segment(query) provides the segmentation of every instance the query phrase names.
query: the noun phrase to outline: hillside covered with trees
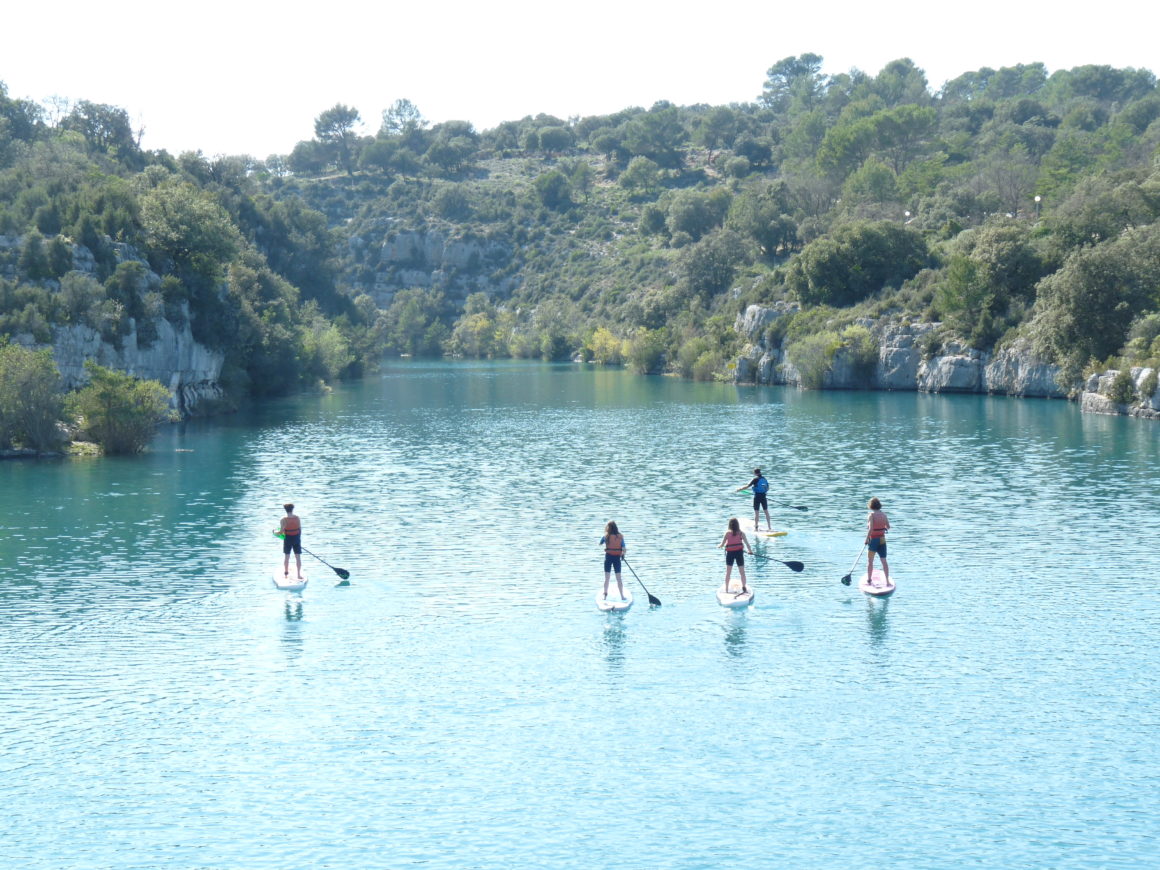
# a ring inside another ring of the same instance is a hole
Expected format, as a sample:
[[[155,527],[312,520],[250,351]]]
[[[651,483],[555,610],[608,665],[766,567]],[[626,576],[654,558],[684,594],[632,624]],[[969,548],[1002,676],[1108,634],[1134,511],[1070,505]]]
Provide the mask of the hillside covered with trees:
[[[561,119],[539,114],[480,132],[464,121],[429,124],[407,99],[390,104],[375,135],[359,135],[361,113],[341,102],[317,115],[314,138],[264,160],[140,151],[123,110],[81,102],[52,118],[47,109],[0,93],[0,235],[21,240],[0,257],[0,333],[45,333],[45,324],[81,317],[113,337],[144,312],[189,319],[203,340],[229,348],[234,391],[264,394],[361,371],[381,353],[567,358],[573,356],[702,378],[720,377],[740,345],[734,319],[748,304],[783,305],[769,339],[789,346],[823,333],[843,341],[865,340],[855,325],[890,318],[941,323],[933,337],[988,350],[1021,336],[1073,377],[1114,357],[1139,362],[1160,357],[1160,97],[1152,71],[1092,65],[1050,73],[1041,63],[964,73],[935,92],[910,60],[894,61],[877,73],[821,74],[822,57],[804,55],[775,62],[753,103],[722,106],[658,104],[605,116]],[[79,275],[70,260],[74,245],[91,251],[98,271]],[[158,287],[143,286],[127,245],[162,279]],[[454,246],[463,256],[432,258]]]

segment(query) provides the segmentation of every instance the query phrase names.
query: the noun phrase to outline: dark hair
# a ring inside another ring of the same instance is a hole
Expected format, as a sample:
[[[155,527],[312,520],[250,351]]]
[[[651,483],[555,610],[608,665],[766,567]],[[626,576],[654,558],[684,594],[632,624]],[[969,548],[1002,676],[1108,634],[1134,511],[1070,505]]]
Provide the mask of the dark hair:
[[[740,534],[740,525],[738,520],[735,516],[728,521],[728,526],[730,531],[735,534]]]
[[[756,476],[761,474],[761,469],[759,468],[754,468],[753,472]]]
[[[294,507],[295,506],[291,503],[288,503],[284,504],[284,509],[289,513],[293,511]]]
[[[872,497],[868,503],[868,507],[872,510],[877,510],[881,508],[881,504],[880,500],[876,497]]]
[[[605,535],[619,535],[618,527],[615,521],[610,520],[607,524],[605,530]]]

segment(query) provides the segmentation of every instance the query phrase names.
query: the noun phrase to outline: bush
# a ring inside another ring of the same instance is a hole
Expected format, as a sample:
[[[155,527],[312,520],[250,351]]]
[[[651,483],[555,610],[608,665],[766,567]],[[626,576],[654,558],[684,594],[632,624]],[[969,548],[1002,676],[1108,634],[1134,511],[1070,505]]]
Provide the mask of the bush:
[[[653,330],[643,329],[637,332],[629,342],[628,360],[632,370],[639,374],[659,373],[663,368],[665,356],[665,347],[667,340],[667,330],[662,328]]]
[[[8,448],[16,444],[41,452],[49,452],[58,449],[62,440],[61,425],[64,415],[64,398],[60,388],[60,375],[49,349],[34,351],[21,346],[2,343],[0,347],[0,448]]]
[[[1158,375],[1156,369],[1152,368],[1142,381],[1139,388],[1139,395],[1142,401],[1150,401],[1155,394],[1158,384]]]
[[[1108,392],[1108,397],[1113,403],[1124,405],[1130,404],[1135,398],[1135,386],[1129,369],[1123,367],[1113,379]]]
[[[801,386],[805,389],[822,389],[825,375],[830,370],[835,352],[841,345],[841,340],[836,332],[825,331],[806,336],[789,344],[786,350],[788,359],[798,371],[801,378]]]
[[[70,400],[71,409],[82,419],[82,428],[109,455],[140,453],[156,433],[158,426],[170,418],[168,407],[170,393],[159,381],[144,380],[100,366],[88,360],[84,366],[90,377],[90,384],[73,394]]]

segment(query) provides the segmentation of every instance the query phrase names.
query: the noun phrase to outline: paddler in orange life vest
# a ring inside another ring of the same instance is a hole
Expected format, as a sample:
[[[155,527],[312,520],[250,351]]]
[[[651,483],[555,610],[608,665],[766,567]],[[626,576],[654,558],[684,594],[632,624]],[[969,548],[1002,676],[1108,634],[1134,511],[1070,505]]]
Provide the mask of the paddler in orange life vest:
[[[737,565],[742,586],[742,593],[747,592],[746,577],[744,565],[744,551],[748,551],[751,557],[754,553],[747,537],[741,529],[739,519],[731,518],[728,522],[728,527],[721,541],[717,546],[726,550],[726,568],[724,588],[728,593],[733,564]]]
[[[607,599],[608,589],[610,581],[610,572],[615,572],[617,585],[621,600],[626,601],[624,593],[621,574],[621,561],[626,549],[623,535],[619,531],[615,521],[609,521],[606,526],[604,535],[599,541],[605,548],[603,598]]]
[[[297,574],[297,579],[302,579],[301,558],[301,534],[302,528],[301,519],[293,513],[295,506],[291,503],[285,503],[284,508],[287,515],[280,520],[279,533],[283,535],[284,571],[284,576],[288,577],[289,558],[292,551],[295,555]]]
[[[868,503],[869,513],[867,519],[867,554],[868,558],[867,577],[867,584],[872,584],[872,576],[874,557],[877,552],[887,586],[889,586],[889,570],[887,560],[887,547],[885,535],[890,526],[887,516],[881,509],[881,501],[876,497],[872,497]]]

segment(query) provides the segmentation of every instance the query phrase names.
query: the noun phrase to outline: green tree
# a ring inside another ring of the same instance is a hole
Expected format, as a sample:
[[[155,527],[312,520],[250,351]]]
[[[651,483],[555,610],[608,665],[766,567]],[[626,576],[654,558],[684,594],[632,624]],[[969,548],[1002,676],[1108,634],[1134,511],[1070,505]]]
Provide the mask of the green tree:
[[[841,226],[830,235],[813,241],[791,262],[786,275],[786,287],[805,305],[825,304],[843,306],[854,304],[888,285],[899,286],[905,280],[913,276],[929,262],[929,252],[921,235],[892,221],[867,222],[859,221]]]
[[[348,175],[352,175],[356,160],[355,147],[358,140],[355,128],[361,121],[360,115],[356,109],[339,103],[317,116],[314,123],[315,136],[319,142],[334,149],[337,163]]]
[[[1104,359],[1113,354],[1125,343],[1129,326],[1140,312],[1160,307],[1160,223],[1146,227],[1127,230],[1113,240],[1074,251],[1059,270],[1040,281],[1033,328],[1039,350],[1061,360],[1074,353],[1082,354],[1083,358]]]
[[[566,176],[558,170],[554,169],[540,175],[535,179],[534,186],[537,195],[543,205],[547,208],[560,211],[566,210],[572,205],[570,185]]]
[[[0,449],[18,444],[41,453],[58,450],[63,439],[61,426],[64,418],[64,397],[60,387],[60,375],[49,349],[35,351],[0,340]]]
[[[381,136],[403,136],[414,131],[424,129],[427,124],[417,106],[408,99],[396,99],[388,109],[383,112],[380,132]]]
[[[808,53],[800,56],[784,58],[773,65],[767,72],[767,78],[759,99],[760,103],[778,115],[785,115],[795,108],[798,113],[811,110],[824,93],[826,80],[820,71],[824,59],[819,55]]]
[[[160,424],[171,418],[168,409],[170,393],[159,381],[141,379],[100,366],[90,360],[85,363],[85,369],[89,376],[89,383],[70,397],[70,408],[81,418],[83,430],[100,445],[104,452],[111,455],[133,454],[141,452],[155,435]]]

